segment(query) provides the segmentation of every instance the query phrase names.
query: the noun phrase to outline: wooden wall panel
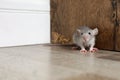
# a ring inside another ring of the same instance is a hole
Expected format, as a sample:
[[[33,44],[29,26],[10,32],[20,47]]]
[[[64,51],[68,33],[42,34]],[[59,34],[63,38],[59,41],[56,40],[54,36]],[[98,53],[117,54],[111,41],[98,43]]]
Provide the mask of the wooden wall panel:
[[[52,43],[61,43],[61,45],[63,40],[63,43],[68,43],[68,44],[72,43],[72,35],[75,30],[80,26],[85,26],[83,25],[90,26],[92,28],[98,27],[99,29],[99,35],[97,36],[96,47],[101,48],[99,49],[104,49],[113,50],[113,31],[114,25],[112,21],[112,11],[111,0],[51,0],[51,16],[52,38]],[[61,35],[62,37],[61,42],[60,39]]]
[[[119,51],[120,51],[120,0],[117,0],[117,20],[119,25],[117,26],[116,27],[116,50]]]
[[[117,33],[116,36],[116,49],[114,50],[119,51],[120,51],[120,27],[117,27],[116,32]]]

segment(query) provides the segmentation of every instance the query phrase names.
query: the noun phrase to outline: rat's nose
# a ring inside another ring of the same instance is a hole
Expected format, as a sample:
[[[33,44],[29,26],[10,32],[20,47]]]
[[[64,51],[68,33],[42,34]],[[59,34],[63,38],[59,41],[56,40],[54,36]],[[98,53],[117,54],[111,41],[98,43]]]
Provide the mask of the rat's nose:
[[[85,36],[82,38],[86,41],[87,41],[87,37]]]

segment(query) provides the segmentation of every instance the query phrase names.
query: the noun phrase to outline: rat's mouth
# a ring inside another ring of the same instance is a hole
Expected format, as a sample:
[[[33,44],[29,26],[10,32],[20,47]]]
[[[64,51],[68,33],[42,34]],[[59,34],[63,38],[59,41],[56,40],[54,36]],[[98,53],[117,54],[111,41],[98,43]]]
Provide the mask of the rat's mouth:
[[[90,41],[89,40],[87,36],[86,36],[83,37],[84,42]]]
[[[88,39],[83,38],[83,42],[88,42],[90,40]]]

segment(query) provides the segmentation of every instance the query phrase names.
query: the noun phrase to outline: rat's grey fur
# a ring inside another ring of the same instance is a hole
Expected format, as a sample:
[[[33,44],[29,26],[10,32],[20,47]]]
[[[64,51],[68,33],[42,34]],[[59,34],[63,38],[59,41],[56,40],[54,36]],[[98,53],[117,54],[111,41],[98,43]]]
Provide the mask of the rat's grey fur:
[[[93,29],[93,30],[86,26],[81,26],[83,27],[78,28],[73,35],[73,43],[80,47],[82,49],[80,50],[85,50],[86,46],[87,47],[91,48],[89,49],[92,50],[95,44],[95,37],[98,33],[98,29],[97,28]],[[88,36],[88,40],[86,41],[85,42],[83,38],[84,34],[86,36]],[[88,34],[90,31],[91,35]],[[82,32],[83,35],[81,35]]]

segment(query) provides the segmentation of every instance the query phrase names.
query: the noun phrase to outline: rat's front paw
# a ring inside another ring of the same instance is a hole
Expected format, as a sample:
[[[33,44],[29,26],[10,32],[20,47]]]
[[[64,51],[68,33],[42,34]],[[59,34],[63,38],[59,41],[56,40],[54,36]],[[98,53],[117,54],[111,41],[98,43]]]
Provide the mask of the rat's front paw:
[[[94,51],[98,51],[98,48],[93,48]]]
[[[89,50],[90,53],[95,53],[97,51],[93,50]]]
[[[87,53],[87,50],[80,50],[81,53]]]
[[[89,52],[94,53],[98,51],[98,49],[96,48],[92,48],[94,49],[89,50]]]

